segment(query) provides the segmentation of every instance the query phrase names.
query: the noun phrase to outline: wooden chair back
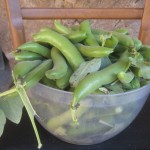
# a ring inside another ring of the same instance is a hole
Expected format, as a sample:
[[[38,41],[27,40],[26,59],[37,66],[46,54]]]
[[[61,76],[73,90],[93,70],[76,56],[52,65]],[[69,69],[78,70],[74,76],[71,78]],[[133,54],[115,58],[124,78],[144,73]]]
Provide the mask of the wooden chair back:
[[[25,42],[25,37],[23,23],[23,19],[51,19],[141,19],[141,24],[139,37],[145,45],[146,44],[150,44],[150,0],[145,0],[145,4],[144,8],[111,8],[113,9],[105,8],[93,8],[89,9],[89,8],[85,9],[81,9],[73,8],[75,9],[63,8],[47,8],[43,9],[39,8],[20,8],[19,1],[20,0],[4,0],[6,1],[6,5],[8,16],[10,27],[13,45],[13,48],[17,48],[20,45]]]

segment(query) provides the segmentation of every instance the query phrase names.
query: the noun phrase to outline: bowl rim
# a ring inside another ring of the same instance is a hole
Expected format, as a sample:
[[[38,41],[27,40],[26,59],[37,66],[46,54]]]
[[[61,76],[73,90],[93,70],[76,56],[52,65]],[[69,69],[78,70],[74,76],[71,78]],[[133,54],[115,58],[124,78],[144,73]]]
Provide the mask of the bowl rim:
[[[110,94],[90,94],[87,96],[97,96],[101,97],[99,96],[105,97],[103,96],[108,97],[109,97],[112,96],[110,97],[115,96],[124,96],[122,95],[126,96],[124,95],[130,95],[142,90],[143,92],[143,90],[148,88],[149,86],[150,88],[150,83],[148,84],[147,84],[139,88],[129,91],[120,93]],[[43,84],[38,82],[39,83],[35,86],[39,86],[38,85],[45,87],[43,88],[51,89],[51,90],[59,92],[63,94],[69,94],[73,95],[73,92],[67,91],[62,90],[47,86]],[[149,92],[150,94],[150,90],[149,88]]]

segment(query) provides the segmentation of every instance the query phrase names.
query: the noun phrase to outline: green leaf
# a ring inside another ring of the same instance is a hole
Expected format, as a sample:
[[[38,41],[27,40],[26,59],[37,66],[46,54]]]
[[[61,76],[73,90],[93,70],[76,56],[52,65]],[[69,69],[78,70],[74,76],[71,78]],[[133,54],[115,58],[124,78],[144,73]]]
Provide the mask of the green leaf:
[[[140,67],[141,73],[144,79],[150,79],[150,66],[143,63],[143,64],[140,65]]]
[[[125,92],[124,91],[122,87],[122,85],[118,80],[113,83],[109,85],[106,85],[106,89],[107,87],[110,91],[111,89],[110,93],[113,94]]]
[[[118,43],[118,39],[116,37],[112,36],[111,37],[111,38],[106,39],[106,41],[104,47],[107,47],[115,49],[115,47],[116,47]]]
[[[6,121],[6,118],[4,113],[0,108],[0,138],[3,132]]]
[[[112,64],[109,58],[107,57],[102,57],[101,59],[101,63],[100,70]]]
[[[138,53],[137,52],[137,57],[133,58],[134,57],[129,57],[129,59],[131,63],[133,66],[134,67],[136,67],[140,69],[141,76],[145,79],[150,79],[150,66],[149,62],[145,62],[143,59],[142,55]]]
[[[69,81],[72,87],[76,87],[83,78],[89,73],[95,72],[95,71],[99,70],[99,69],[101,65],[101,59],[99,58],[95,58],[89,61],[86,61],[82,63],[81,64],[75,71],[71,76],[70,79],[70,81]]]
[[[1,108],[4,112],[6,117],[11,121],[17,124],[20,122],[22,114],[23,103],[22,102],[19,95],[17,95],[19,94],[15,92],[15,93],[10,94],[1,98],[2,100],[0,102],[0,110]]]
[[[141,88],[140,87],[140,78],[136,77],[131,81],[132,90],[133,89]]]
[[[136,89],[141,87],[140,82],[140,78],[136,77],[134,77],[134,79],[129,83],[125,83],[123,84],[123,88],[127,90],[131,90]]]

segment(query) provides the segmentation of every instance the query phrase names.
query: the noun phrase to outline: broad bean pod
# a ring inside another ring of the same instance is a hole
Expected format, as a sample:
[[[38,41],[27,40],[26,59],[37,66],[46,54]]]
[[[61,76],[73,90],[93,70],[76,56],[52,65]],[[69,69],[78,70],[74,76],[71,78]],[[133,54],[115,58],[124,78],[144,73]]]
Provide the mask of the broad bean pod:
[[[139,50],[139,51],[142,55],[144,58],[145,59],[146,59],[150,60],[150,46],[146,45],[143,45]]]
[[[13,54],[15,58],[15,60],[22,60],[20,61],[25,60],[37,60],[42,59],[44,58],[40,55],[39,54],[27,51],[21,51],[19,50],[18,52],[18,50],[13,53]]]
[[[67,71],[66,75],[61,78],[56,80],[56,84],[58,88],[63,89],[64,89],[69,86],[69,80],[73,72],[70,66],[69,65]]]
[[[18,77],[22,77],[32,70],[36,67],[41,63],[43,62],[40,60],[34,60],[32,61],[23,61],[19,62],[14,66],[13,70],[16,80]]]
[[[98,46],[88,46],[81,44],[76,44],[76,45],[78,49],[84,56],[91,57],[105,57],[109,55],[109,54],[113,52],[113,48],[104,47]]]
[[[123,45],[124,46],[130,47],[134,47],[134,43],[131,37],[127,35],[126,35],[116,32],[113,31],[111,32],[113,36],[115,36],[118,40],[119,44]]]
[[[47,71],[46,72],[45,74],[48,79],[59,79],[66,75],[68,67],[68,66],[65,59],[57,48],[53,47],[51,50],[51,57],[53,61],[53,68]]]
[[[55,20],[54,22],[54,26],[57,32],[58,31],[59,33],[66,34],[70,34],[68,33],[72,32],[71,28],[64,26],[59,20]]]
[[[99,45],[96,39],[95,38],[95,37],[92,32],[90,26],[90,24],[88,20],[84,20],[86,21],[81,22],[80,26],[80,30],[83,31],[85,31],[87,35],[87,37],[84,41],[85,44],[92,46],[96,46],[97,45],[98,46]]]
[[[34,35],[33,36],[34,40],[38,42],[38,41],[40,42],[44,42],[48,43],[52,45],[61,51],[61,52],[65,57],[69,63],[73,70],[75,70],[84,60],[80,53],[77,49],[67,38],[52,30],[50,30],[46,31],[40,32]]]
[[[142,43],[139,39],[135,38],[133,38],[134,43],[134,47],[135,47],[137,51],[142,47]]]
[[[45,76],[45,72],[51,68],[52,66],[52,61],[53,60],[49,59],[42,62],[42,63],[26,75],[23,81],[25,82],[23,83],[26,83],[25,87],[28,88],[32,87],[33,86],[37,83]]]
[[[48,48],[43,46],[38,43],[34,42],[28,42],[26,43],[25,43],[18,47],[17,49],[23,51],[27,51],[36,53],[46,58],[49,58],[50,52],[50,50]]]
[[[85,31],[74,31],[70,33],[65,36],[73,42],[73,43],[77,43],[83,41],[87,36]]]
[[[129,67],[130,65],[128,57],[128,52],[126,51],[122,57],[115,63],[99,71],[92,73],[88,75],[79,83],[74,92],[73,98],[71,104],[71,109],[73,121],[77,122],[76,114],[76,110],[79,103],[81,99],[82,99],[88,95],[93,92],[97,89],[102,86],[110,83],[116,80],[117,78],[117,74],[122,71],[126,71]]]
[[[118,44],[118,39],[116,37],[112,36],[111,37],[111,38],[106,39],[105,44],[104,46],[109,48],[113,48],[114,49]]]

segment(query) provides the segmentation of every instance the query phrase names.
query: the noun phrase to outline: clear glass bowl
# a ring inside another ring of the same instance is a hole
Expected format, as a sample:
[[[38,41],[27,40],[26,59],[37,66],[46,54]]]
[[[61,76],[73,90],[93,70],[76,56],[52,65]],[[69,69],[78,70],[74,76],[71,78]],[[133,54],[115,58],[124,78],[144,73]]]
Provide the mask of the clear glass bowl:
[[[69,143],[81,145],[90,145],[100,143],[113,137],[125,129],[135,118],[141,110],[149,95],[150,89],[150,84],[147,85],[135,90],[128,92],[116,94],[106,95],[102,95],[92,94],[88,96],[81,101],[80,106],[77,113],[79,121],[79,125],[73,123],[71,116],[70,109],[70,104],[73,94],[69,92],[58,90],[38,83],[35,87],[31,88],[28,92],[31,102],[33,106],[40,118],[41,119],[37,118],[37,119],[41,125],[51,133],[60,139]]]

